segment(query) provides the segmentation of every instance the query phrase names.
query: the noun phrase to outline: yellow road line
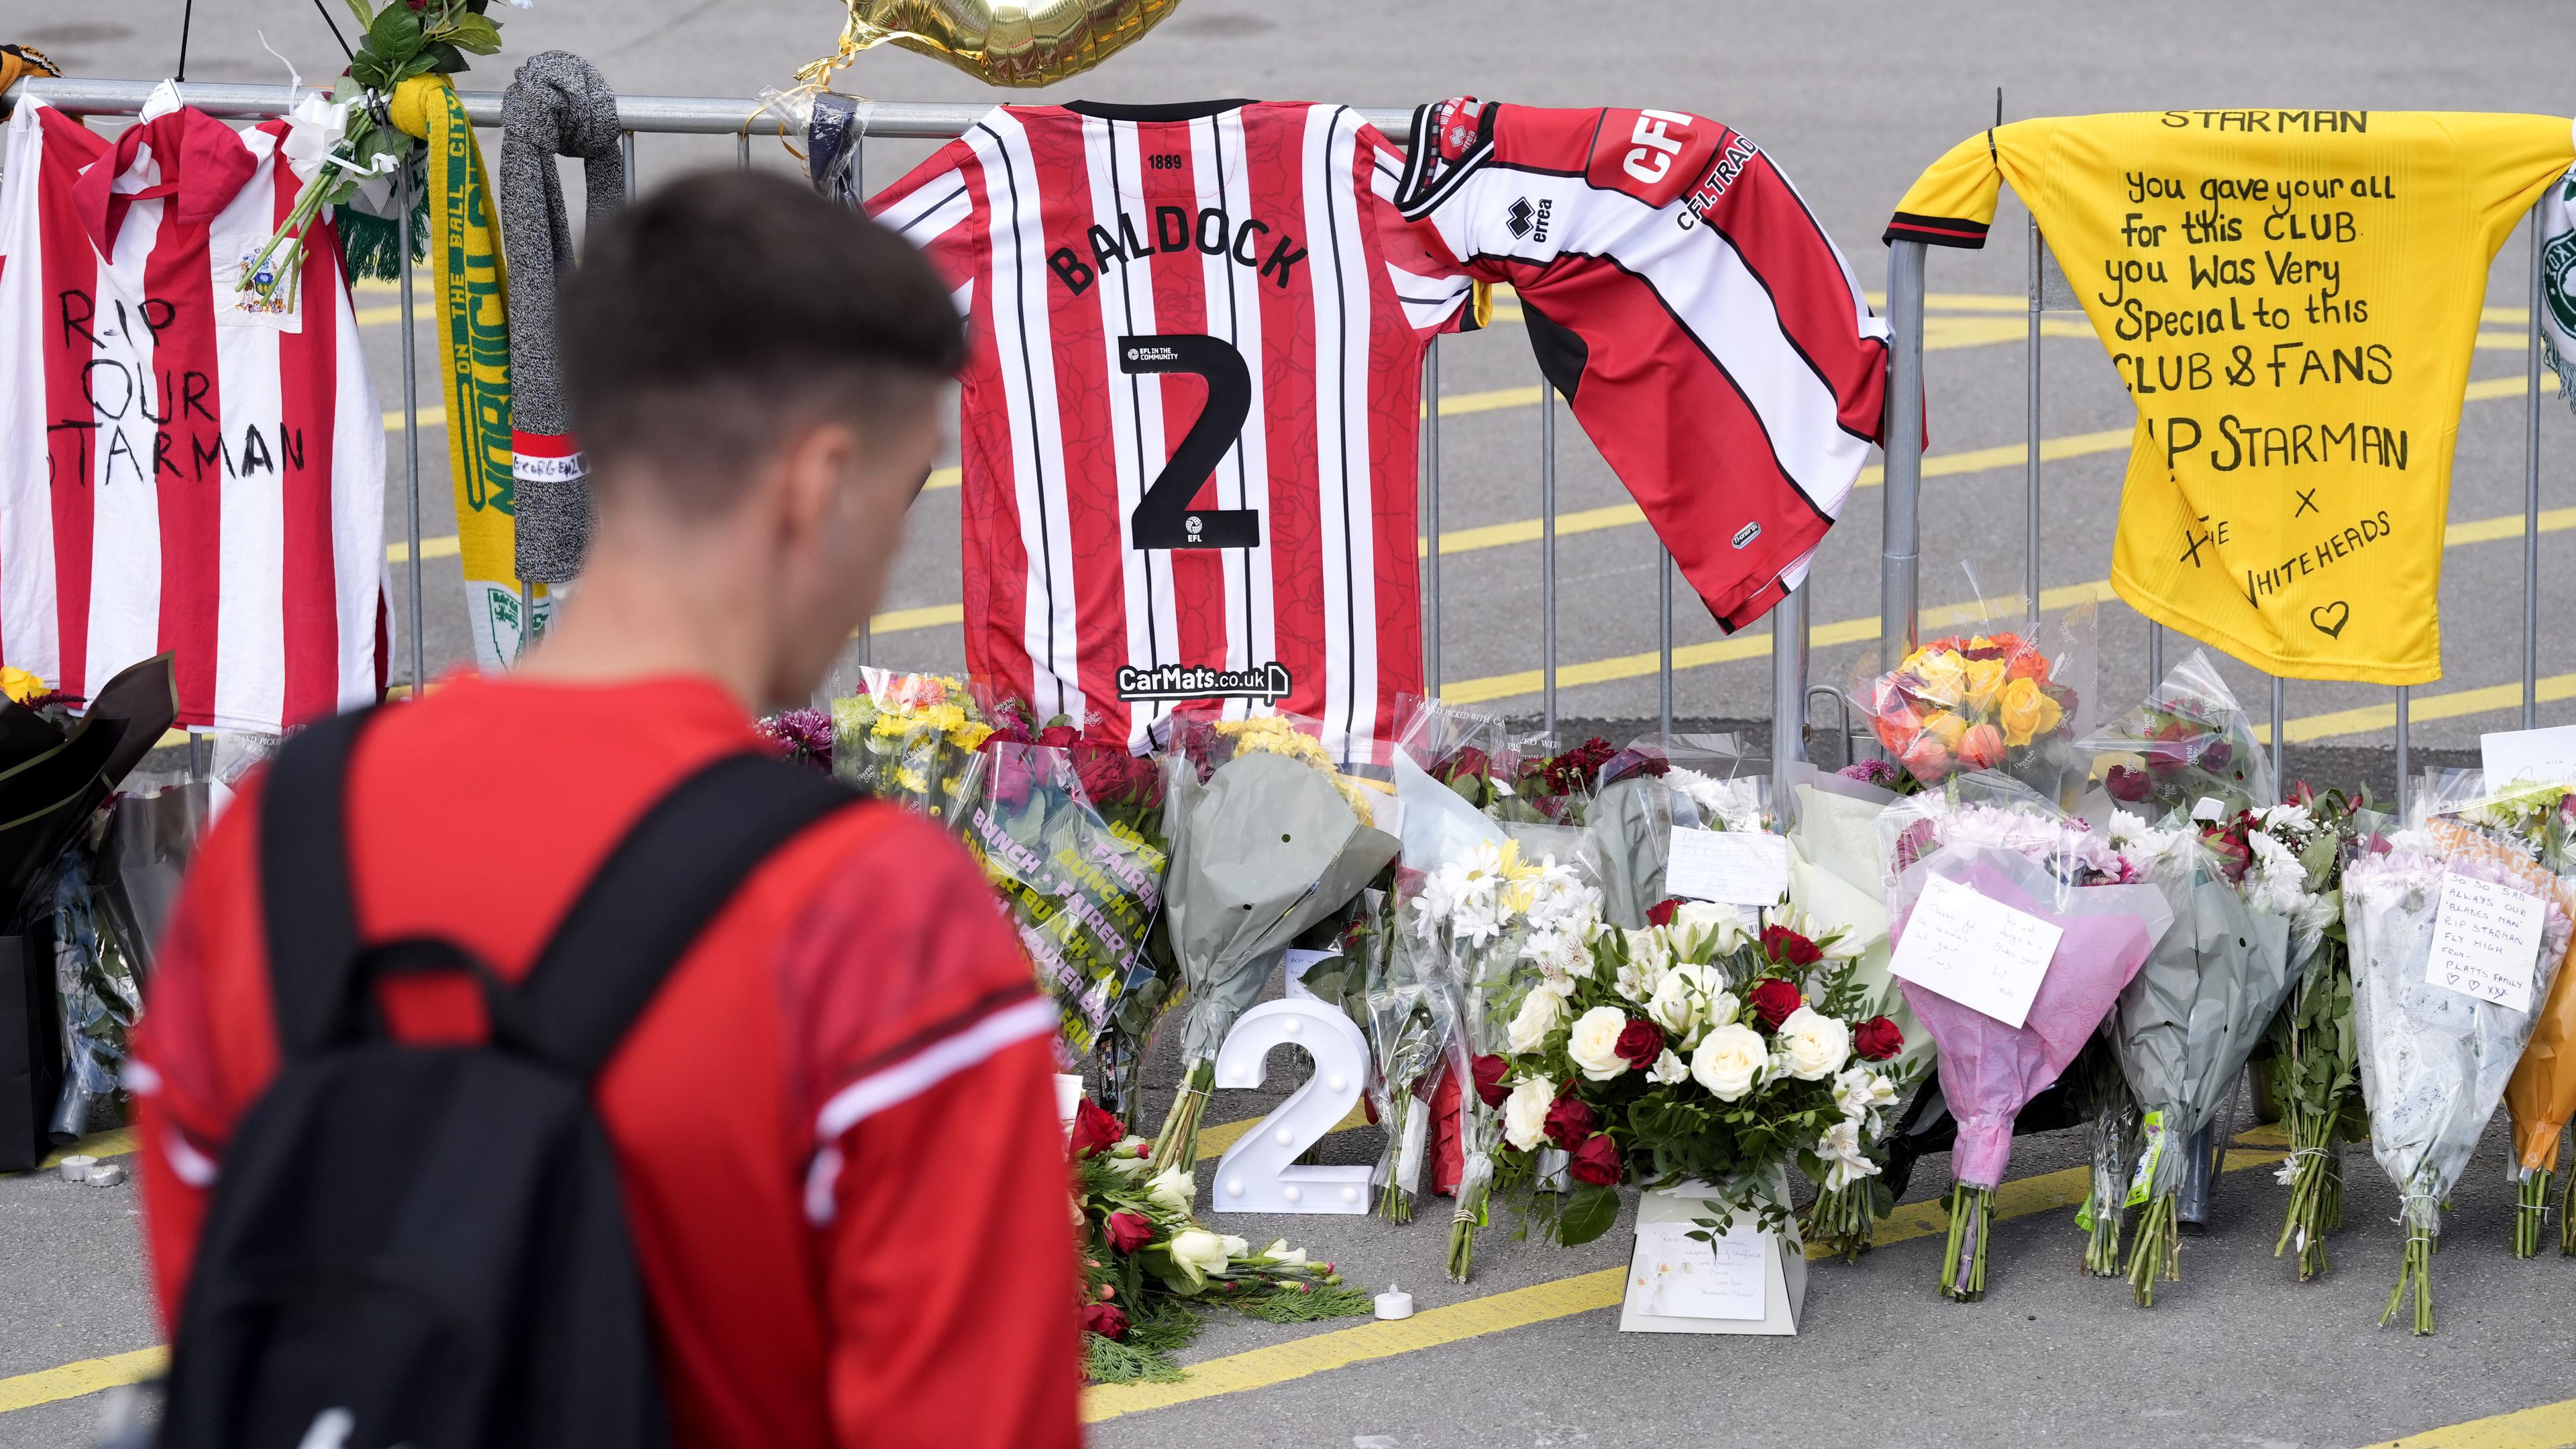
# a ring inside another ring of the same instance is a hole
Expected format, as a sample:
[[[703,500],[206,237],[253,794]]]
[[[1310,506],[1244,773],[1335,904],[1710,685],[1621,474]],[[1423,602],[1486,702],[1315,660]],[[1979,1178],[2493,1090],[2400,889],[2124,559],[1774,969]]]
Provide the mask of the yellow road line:
[[[78,1397],[117,1386],[139,1382],[160,1373],[167,1363],[167,1349],[155,1346],[126,1353],[80,1361],[29,1374],[0,1379],[0,1413]]]
[[[2563,1449],[2576,1442],[2576,1400],[2569,1400],[2439,1428],[2373,1445],[2367,1449]]]
[[[1418,1312],[1411,1318],[1320,1333],[1276,1345],[1186,1365],[1189,1377],[1179,1382],[1094,1385],[1084,1391],[1083,1420],[1094,1423],[1183,1403],[1266,1387],[1312,1374],[1619,1305],[1624,1293],[1625,1267],[1581,1274]],[[2010,1219],[2071,1207],[2082,1200],[2089,1186],[2090,1168],[2072,1168],[2003,1184],[1996,1192],[1993,1218]],[[1938,1199],[1901,1206],[1879,1225],[1874,1240],[1881,1246],[1948,1233],[1947,1207]],[[2231,1172],[2279,1162],[2280,1152],[2230,1150],[2224,1168]],[[1811,1246],[1810,1260],[1827,1255]]]

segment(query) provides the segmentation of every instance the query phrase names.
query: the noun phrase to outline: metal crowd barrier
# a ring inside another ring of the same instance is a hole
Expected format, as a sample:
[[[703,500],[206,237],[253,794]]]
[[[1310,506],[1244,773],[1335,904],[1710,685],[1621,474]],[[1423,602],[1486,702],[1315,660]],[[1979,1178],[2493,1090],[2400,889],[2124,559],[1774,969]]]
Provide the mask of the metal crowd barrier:
[[[735,135],[739,165],[750,165],[752,136],[777,125],[758,99],[624,95],[618,99],[630,192],[635,184],[635,137],[639,134]],[[1424,359],[1420,528],[1425,544],[1422,577],[1425,681],[1430,694],[1441,686],[1440,357],[1436,339]],[[415,351],[416,302],[408,266],[400,282],[404,401],[403,457],[408,529],[411,680],[425,679],[418,411]],[[1773,612],[1772,753],[1780,763],[1803,759],[1808,638],[1804,587],[1791,593]],[[1556,392],[1541,378],[1540,478],[1543,621],[1541,706],[1545,725],[1552,733],[1558,722],[1557,548],[1555,470]],[[935,140],[955,139],[991,108],[985,104],[920,104],[861,100],[858,107],[859,146],[868,138]],[[132,115],[140,112],[156,82],[36,77],[23,81],[17,92],[77,115]],[[278,85],[179,84],[182,102],[225,119],[253,119],[283,115],[312,90]],[[1673,565],[1669,551],[1658,546],[1659,717],[1668,733],[1674,716]],[[480,128],[500,126],[502,94],[497,91],[458,91],[467,118]],[[1410,110],[1362,110],[1360,114],[1400,147],[1409,130]],[[410,206],[407,171],[400,203],[408,248]],[[1890,455],[1889,491],[1892,517],[1896,459]],[[1918,329],[1920,257],[1915,262]],[[1919,336],[1911,359],[1919,379]]]
[[[1891,664],[1917,643],[1919,610],[1919,511],[1923,454],[1921,406],[1926,244],[1899,240],[1889,244],[1887,304],[1893,334],[1885,454],[1881,580],[1881,650]],[[2539,205],[2530,214],[2525,490],[2522,729],[2537,723],[2539,589],[2540,469],[2543,351],[2540,317],[2545,298]],[[2029,251],[2024,599],[2031,618],[2038,617],[2040,597],[2041,409],[2040,366],[2045,250],[2035,216],[2028,228]],[[2398,807],[2402,813],[2410,792],[2410,687],[2394,686],[2394,727]],[[2270,750],[2275,781],[2284,779],[2284,680],[2272,675],[2269,694]],[[2148,623],[2147,663],[2150,687],[2163,676],[2164,628]]]

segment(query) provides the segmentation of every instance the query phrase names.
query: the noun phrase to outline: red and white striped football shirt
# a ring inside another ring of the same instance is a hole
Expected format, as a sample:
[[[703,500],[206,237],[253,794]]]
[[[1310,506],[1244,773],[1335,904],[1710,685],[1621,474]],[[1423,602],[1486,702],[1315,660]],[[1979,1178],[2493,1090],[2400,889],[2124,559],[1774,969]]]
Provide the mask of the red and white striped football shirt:
[[[172,651],[182,724],[269,732],[372,699],[379,688],[383,432],[329,222],[315,224],[294,308],[260,306],[235,290],[243,268],[290,212],[299,181],[276,153],[288,125],[278,120],[239,132],[194,109],[171,110],[105,139],[46,104],[26,101],[11,119],[0,199],[0,658],[79,698],[131,663]]]
[[[1002,106],[869,204],[879,218],[925,249],[953,282],[973,337],[962,402],[964,610],[969,672],[1104,736],[1141,744],[1153,722],[1179,710],[1239,715],[1264,705],[1320,719],[1330,741],[1391,730],[1397,694],[1421,692],[1415,495],[1421,352],[1431,334],[1454,325],[1472,283],[1455,268],[1435,268],[1391,204],[1403,158],[1348,107],[1227,101],[1180,107]]]
[[[1479,279],[1513,286],[1540,363],[1722,626],[1731,631],[1757,619],[1796,585],[1846,500],[1881,429],[1889,328],[1872,314],[1847,263],[1766,152],[1724,124],[1680,112],[1630,109],[1546,109],[1457,99],[1418,109],[1400,207],[1437,234],[1435,254]]]

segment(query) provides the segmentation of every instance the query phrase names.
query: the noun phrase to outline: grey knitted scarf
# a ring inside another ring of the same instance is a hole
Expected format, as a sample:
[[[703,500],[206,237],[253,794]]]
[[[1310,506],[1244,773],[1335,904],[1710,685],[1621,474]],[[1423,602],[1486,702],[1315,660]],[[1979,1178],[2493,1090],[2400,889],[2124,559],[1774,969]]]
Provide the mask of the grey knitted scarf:
[[[571,53],[549,50],[522,63],[504,95],[499,201],[507,269],[514,430],[521,434],[562,435],[569,431],[555,349],[556,274],[575,264],[567,211],[554,156],[572,156],[584,161],[589,228],[602,226],[623,203],[626,182],[614,93],[596,68]],[[521,580],[556,584],[578,574],[591,528],[591,502],[576,458],[556,461],[531,448],[515,470],[515,572]]]

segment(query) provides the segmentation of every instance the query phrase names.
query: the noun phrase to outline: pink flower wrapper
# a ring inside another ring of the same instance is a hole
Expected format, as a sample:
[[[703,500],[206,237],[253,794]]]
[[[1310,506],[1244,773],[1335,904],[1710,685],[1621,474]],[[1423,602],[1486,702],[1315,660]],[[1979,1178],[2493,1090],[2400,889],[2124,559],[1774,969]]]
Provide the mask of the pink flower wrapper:
[[[2067,890],[2080,909],[2061,915],[2017,881],[2030,879],[2000,852],[1943,850],[1917,867],[1964,884],[1992,900],[2056,925],[2064,932],[2022,1027],[2016,1028],[1911,982],[1900,982],[1906,1000],[1937,1042],[1941,1091],[1959,1125],[1953,1160],[1953,1179],[1979,1188],[1999,1186],[2009,1156],[2014,1119],[2025,1104],[2055,1081],[2118,1002],[2119,994],[2145,963],[2171,917],[2153,886],[2094,886]],[[1921,887],[1920,878],[1904,882],[1894,938],[1900,945]]]

